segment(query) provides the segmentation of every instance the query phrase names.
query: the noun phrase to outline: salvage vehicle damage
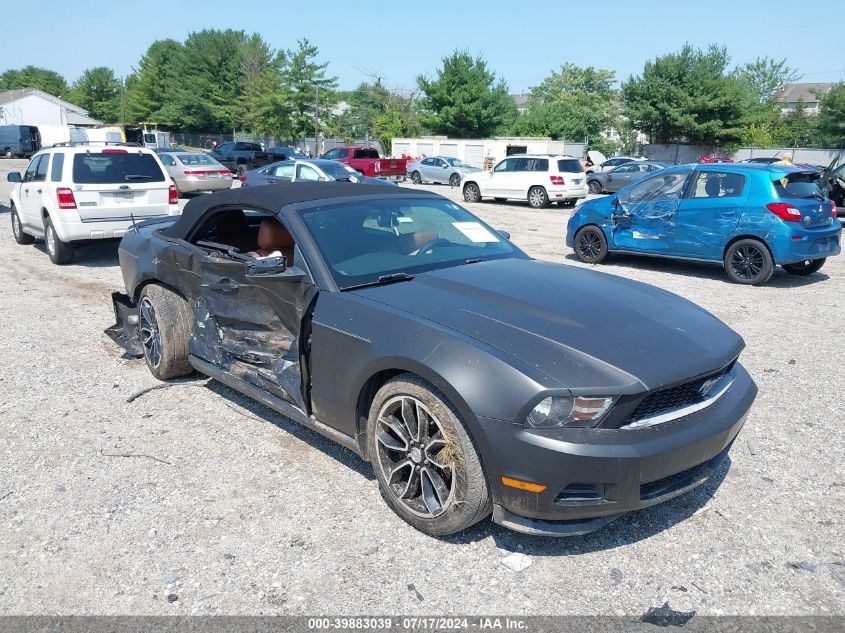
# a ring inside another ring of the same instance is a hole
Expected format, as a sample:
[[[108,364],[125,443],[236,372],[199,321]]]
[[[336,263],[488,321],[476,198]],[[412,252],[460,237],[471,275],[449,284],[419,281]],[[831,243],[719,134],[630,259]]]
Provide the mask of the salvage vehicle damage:
[[[386,501],[398,515],[418,529],[435,536],[459,531],[493,514],[494,521],[521,532],[559,536],[587,533],[630,511],[667,500],[704,483],[720,465],[744,422],[757,388],[737,359],[744,345],[740,337],[707,312],[670,293],[625,279],[531,259],[459,205],[433,193],[346,183],[315,183],[292,187],[274,185],[225,192],[189,201],[181,217],[145,222],[124,237],[119,252],[126,293],[113,295],[117,323],[108,333],[131,354],[144,357],[154,376],[167,380],[197,370],[322,433],[372,462]]]

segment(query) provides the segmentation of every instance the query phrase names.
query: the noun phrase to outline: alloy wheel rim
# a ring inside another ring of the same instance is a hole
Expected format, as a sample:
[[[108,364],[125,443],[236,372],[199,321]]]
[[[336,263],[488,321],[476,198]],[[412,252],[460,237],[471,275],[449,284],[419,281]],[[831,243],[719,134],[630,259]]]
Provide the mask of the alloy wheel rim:
[[[412,396],[395,396],[383,404],[378,414],[376,434],[377,461],[387,485],[388,492],[410,512],[417,516],[431,519],[442,515],[451,505],[455,495],[456,477],[454,464],[444,458],[443,450],[447,445],[446,437],[439,419],[421,402]]]
[[[451,186],[455,187],[459,186],[460,182],[460,178],[456,175],[453,175],[450,180],[450,182]]]
[[[473,186],[469,186],[466,190],[468,200],[472,202],[476,202],[478,198],[478,192],[477,188]]]
[[[733,271],[736,276],[744,280],[752,280],[759,276],[763,268],[764,262],[764,257],[762,252],[754,246],[747,245],[741,247],[735,251],[731,259],[731,266]]]
[[[533,189],[530,195],[530,201],[533,206],[537,207],[542,205],[544,201],[545,197],[542,191],[538,189]]]
[[[145,296],[141,302],[139,312],[140,319],[139,332],[145,359],[152,368],[156,368],[160,365],[161,359],[161,341],[154,308],[149,298]]]
[[[412,175],[412,180],[414,184],[420,184],[421,182],[421,178],[419,173],[415,172]]]
[[[56,250],[56,244],[55,242],[56,238],[54,230],[52,226],[48,226],[46,237],[48,251],[52,254],[55,254]]]
[[[591,261],[595,260],[601,252],[601,242],[599,237],[595,231],[586,231],[579,237],[579,252],[583,259]]]

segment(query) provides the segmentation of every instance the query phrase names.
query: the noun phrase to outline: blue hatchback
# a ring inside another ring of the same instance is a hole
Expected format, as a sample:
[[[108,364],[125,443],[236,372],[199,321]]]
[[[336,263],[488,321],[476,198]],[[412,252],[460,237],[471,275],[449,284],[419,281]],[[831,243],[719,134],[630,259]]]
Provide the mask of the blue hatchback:
[[[737,283],[757,285],[769,280],[777,264],[794,275],[807,275],[819,270],[827,257],[839,254],[842,227],[836,217],[835,205],[825,196],[819,171],[788,165],[742,164],[720,163],[678,166],[660,171],[620,190],[618,194],[588,201],[575,209],[569,221],[566,243],[583,263],[599,263],[611,252],[723,262],[728,278]]]

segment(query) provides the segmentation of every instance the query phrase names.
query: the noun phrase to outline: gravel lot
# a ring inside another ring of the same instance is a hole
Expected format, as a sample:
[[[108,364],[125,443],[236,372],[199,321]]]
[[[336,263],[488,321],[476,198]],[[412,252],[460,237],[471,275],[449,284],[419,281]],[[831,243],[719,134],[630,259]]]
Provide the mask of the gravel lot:
[[[818,273],[802,280],[779,271],[765,288],[730,285],[719,266],[616,256],[602,271],[655,284],[701,304],[739,332],[749,345],[741,358],[760,386],[760,395],[718,481],[661,506],[631,514],[586,537],[552,541],[515,534],[486,521],[460,536],[429,539],[403,523],[382,502],[370,467],[348,451],[216,383],[199,379],[129,398],[156,383],[142,361],[125,359],[102,331],[112,323],[109,293],[122,287],[114,242],[84,246],[71,267],[53,267],[40,244],[23,248],[13,242],[7,205],[0,210],[0,353],[7,369],[0,376],[0,614],[47,614],[641,614],[668,601],[671,608],[703,614],[845,614],[845,399],[842,380],[845,348],[837,327],[843,313],[845,257],[834,258]],[[568,209],[531,210],[527,206],[487,203],[468,206],[533,256],[579,267],[563,244]],[[24,169],[25,161],[1,161],[0,203],[8,205],[7,171]],[[505,563],[514,552],[531,565],[516,572]],[[431,188],[457,199],[457,192],[443,186]]]

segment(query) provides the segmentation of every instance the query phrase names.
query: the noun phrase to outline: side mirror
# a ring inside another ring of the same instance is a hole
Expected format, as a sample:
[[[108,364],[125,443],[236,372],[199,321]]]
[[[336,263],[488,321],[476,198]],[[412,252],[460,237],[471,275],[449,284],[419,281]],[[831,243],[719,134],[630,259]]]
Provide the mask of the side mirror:
[[[612,175],[610,174],[608,174],[607,179],[608,182],[612,181]]]
[[[247,277],[251,279],[269,279],[294,283],[298,282],[304,279],[305,275],[304,271],[294,267],[288,267],[286,258],[282,256],[259,259],[247,263]]]
[[[510,240],[511,235],[508,231],[502,230],[497,230],[497,233],[503,237],[507,240]]]
[[[14,183],[18,183],[22,182],[22,177],[20,173],[18,172],[11,172],[7,174],[7,181],[10,182]]]
[[[318,180],[320,182],[326,182],[328,178],[320,176],[322,177],[318,177],[317,181]]]

